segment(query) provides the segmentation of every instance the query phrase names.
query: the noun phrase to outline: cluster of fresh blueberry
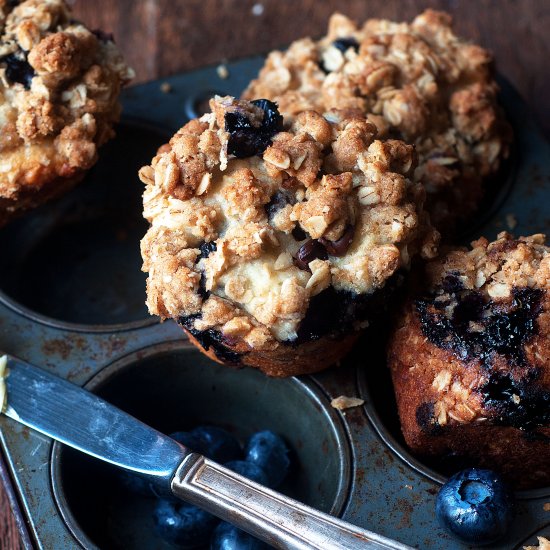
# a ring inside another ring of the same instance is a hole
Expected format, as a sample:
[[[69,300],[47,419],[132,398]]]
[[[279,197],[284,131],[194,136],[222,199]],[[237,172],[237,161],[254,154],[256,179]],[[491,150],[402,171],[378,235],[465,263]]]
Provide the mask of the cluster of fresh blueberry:
[[[514,500],[512,492],[499,475],[492,471],[471,468],[460,472],[451,477],[439,492],[436,503],[436,514],[442,526],[450,533],[466,543],[472,545],[481,545],[492,544],[504,536],[510,526],[514,516]]]
[[[202,426],[187,432],[175,432],[169,436],[186,447],[224,465],[239,474],[263,485],[273,488],[279,487],[288,474],[291,463],[289,448],[280,436],[270,431],[260,431],[251,436],[243,450],[237,440],[225,430],[215,426]],[[264,550],[270,547],[259,540],[193,505],[174,499],[158,498],[154,511],[154,521],[158,535],[167,541],[182,548],[208,547],[209,540],[211,550]],[[132,474],[121,472],[122,480],[127,489],[142,495],[155,496],[147,482]]]

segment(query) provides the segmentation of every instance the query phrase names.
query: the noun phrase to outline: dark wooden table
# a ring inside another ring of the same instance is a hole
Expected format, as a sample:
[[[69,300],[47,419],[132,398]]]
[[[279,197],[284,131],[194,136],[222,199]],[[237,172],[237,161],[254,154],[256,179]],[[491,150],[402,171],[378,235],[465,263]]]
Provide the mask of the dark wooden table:
[[[328,16],[336,9],[360,21],[369,17],[381,17],[407,21],[423,9],[429,7],[446,10],[454,14],[456,29],[463,35],[492,50],[495,54],[499,71],[511,81],[530,105],[546,134],[550,138],[550,79],[546,68],[550,55],[550,2],[545,0],[368,0],[214,0],[70,0],[77,16],[91,27],[113,32],[119,45],[136,71],[138,81],[145,81],[208,64],[268,51],[273,48],[283,46],[302,35],[323,35]],[[19,538],[6,496],[0,484],[0,550],[15,550],[20,548]]]

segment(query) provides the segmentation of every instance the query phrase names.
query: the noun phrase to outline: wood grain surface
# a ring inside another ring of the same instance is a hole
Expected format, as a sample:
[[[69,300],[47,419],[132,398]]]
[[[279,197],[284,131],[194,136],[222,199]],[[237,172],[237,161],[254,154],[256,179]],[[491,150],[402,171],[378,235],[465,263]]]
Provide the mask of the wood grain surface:
[[[360,21],[370,17],[380,17],[406,21],[428,6],[453,13],[457,32],[494,51],[499,72],[511,81],[530,105],[546,135],[550,137],[550,79],[546,70],[550,52],[550,1],[544,0],[278,0],[69,0],[77,16],[91,27],[113,32],[119,45],[136,71],[139,82],[230,59],[266,52],[305,35],[321,36],[324,32],[327,18],[333,11],[338,10]],[[0,550],[19,550],[20,542],[6,496],[0,485]]]

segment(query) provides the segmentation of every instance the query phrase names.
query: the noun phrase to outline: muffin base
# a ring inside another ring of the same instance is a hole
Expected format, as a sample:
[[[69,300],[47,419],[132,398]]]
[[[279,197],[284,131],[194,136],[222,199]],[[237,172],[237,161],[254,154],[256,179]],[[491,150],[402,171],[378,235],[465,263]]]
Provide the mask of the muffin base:
[[[350,334],[337,338],[326,336],[316,340],[295,345],[282,343],[273,350],[254,350],[241,341],[234,344],[224,343],[217,341],[213,342],[211,338],[205,339],[191,334],[188,329],[182,327],[191,342],[203,353],[211,359],[219,363],[235,367],[242,367],[249,366],[258,369],[268,376],[280,378],[308,374],[320,371],[337,364],[352,348],[362,331],[356,331]]]

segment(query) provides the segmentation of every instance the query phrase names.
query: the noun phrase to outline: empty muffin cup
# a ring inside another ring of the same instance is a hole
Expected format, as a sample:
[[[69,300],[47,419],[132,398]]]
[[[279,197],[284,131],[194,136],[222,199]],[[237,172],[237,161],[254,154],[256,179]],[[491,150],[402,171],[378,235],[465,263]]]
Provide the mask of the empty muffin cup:
[[[0,299],[10,306],[35,320],[55,325],[77,324],[87,331],[98,329],[97,325],[118,325],[143,321],[148,317],[145,305],[145,276],[141,272],[139,240],[148,226],[141,216],[141,198],[142,188],[135,174],[141,163],[165,141],[166,135],[163,131],[140,122],[128,120],[117,129],[117,137],[104,148],[99,162],[90,172],[82,184],[66,196],[45,205],[0,230],[0,246],[3,252],[0,261]]]

